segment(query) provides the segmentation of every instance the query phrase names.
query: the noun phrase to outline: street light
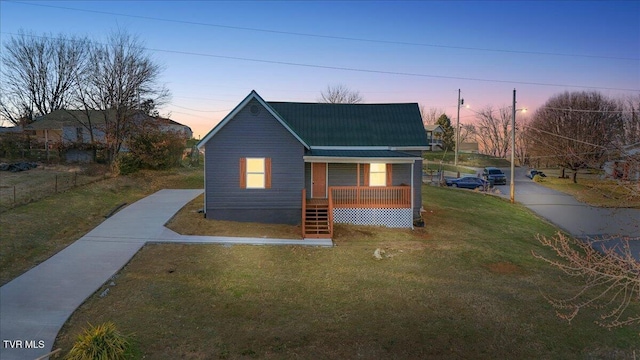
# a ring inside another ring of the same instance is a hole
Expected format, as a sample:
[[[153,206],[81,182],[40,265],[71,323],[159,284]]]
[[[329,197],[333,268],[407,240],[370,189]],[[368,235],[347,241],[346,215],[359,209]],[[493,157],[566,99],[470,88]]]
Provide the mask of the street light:
[[[516,112],[521,111],[526,112],[526,108],[520,109],[516,109],[516,88],[513,91],[513,99],[512,110],[513,108],[512,119],[511,150],[511,165],[510,170],[511,168],[510,183],[510,201],[512,204],[515,203],[515,182],[514,184],[515,178],[515,126]]]

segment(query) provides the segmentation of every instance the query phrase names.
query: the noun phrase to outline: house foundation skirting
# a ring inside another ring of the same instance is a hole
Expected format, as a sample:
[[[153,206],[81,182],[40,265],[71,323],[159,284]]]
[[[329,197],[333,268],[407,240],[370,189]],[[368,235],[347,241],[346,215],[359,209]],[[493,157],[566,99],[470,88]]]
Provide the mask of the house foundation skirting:
[[[397,228],[412,228],[413,224],[413,214],[412,209],[408,208],[333,208],[333,217],[334,223],[343,223],[359,225],[383,226]]]

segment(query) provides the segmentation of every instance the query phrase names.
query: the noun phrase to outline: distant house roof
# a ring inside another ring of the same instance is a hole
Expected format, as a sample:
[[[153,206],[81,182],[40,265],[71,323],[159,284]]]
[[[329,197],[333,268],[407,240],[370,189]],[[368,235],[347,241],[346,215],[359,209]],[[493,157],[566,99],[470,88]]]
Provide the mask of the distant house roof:
[[[429,124],[431,125],[425,125],[424,128],[425,130],[433,132],[439,129],[439,132],[444,132],[444,129],[440,126],[442,125],[436,124],[432,124],[434,125]]]
[[[80,123],[87,124],[88,122],[87,114],[83,111],[77,110],[70,110],[60,109],[36,118],[34,122],[26,126],[25,128],[31,130],[42,130],[61,129],[65,126],[71,126]],[[93,110],[89,112],[89,117],[93,125],[94,124],[104,124],[104,115],[101,111]],[[111,112],[107,116],[114,116]]]
[[[365,104],[337,104],[315,103],[277,102],[266,102],[253,90],[243,101],[208,134],[203,138],[199,145],[203,145],[243,107],[250,100],[255,98],[261,103],[275,116],[278,121],[308,148],[321,148],[325,147],[349,149],[353,147],[367,147],[371,150],[383,150],[387,148],[423,148],[428,146],[417,103]]]
[[[33,130],[42,130],[61,129],[65,126],[72,126],[81,124],[88,124],[90,119],[93,125],[105,124],[105,115],[111,120],[115,120],[115,111],[111,110],[104,111],[98,110],[89,110],[88,113],[82,110],[72,110],[60,109],[39,117],[32,123],[25,127],[26,129]],[[171,125],[176,125],[189,127],[167,118],[157,117],[158,118],[147,117],[150,119],[154,119],[159,122]]]

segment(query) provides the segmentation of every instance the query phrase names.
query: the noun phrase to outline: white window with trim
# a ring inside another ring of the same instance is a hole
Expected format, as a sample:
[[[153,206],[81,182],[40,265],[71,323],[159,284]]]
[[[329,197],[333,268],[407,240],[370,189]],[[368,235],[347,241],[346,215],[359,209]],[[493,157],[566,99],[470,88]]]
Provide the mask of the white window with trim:
[[[369,186],[386,186],[387,177],[386,174],[386,163],[371,163],[369,167]]]
[[[246,158],[246,189],[265,189],[265,181],[266,177],[265,164],[265,158]]]

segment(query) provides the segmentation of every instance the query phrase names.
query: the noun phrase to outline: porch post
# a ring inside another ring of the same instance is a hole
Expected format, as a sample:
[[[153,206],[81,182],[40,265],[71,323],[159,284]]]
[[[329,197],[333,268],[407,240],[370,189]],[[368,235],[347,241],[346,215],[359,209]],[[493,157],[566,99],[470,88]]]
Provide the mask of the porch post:
[[[413,219],[414,199],[414,169],[416,161],[414,160],[411,166],[411,192],[410,197],[411,195],[411,227],[413,230]]]
[[[356,201],[359,205],[360,201],[360,189],[359,191],[360,183],[360,165],[358,161],[357,166],[357,177],[356,196]]]

